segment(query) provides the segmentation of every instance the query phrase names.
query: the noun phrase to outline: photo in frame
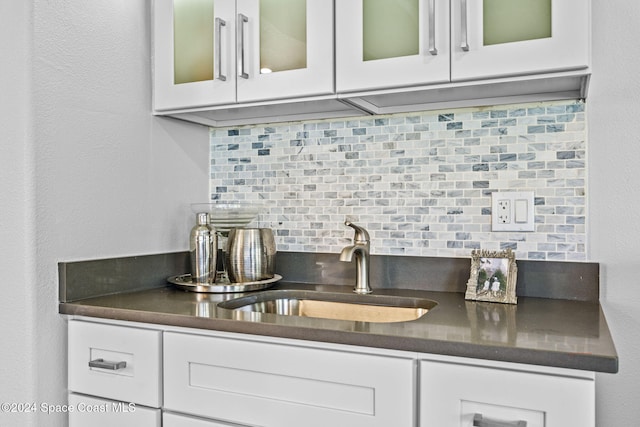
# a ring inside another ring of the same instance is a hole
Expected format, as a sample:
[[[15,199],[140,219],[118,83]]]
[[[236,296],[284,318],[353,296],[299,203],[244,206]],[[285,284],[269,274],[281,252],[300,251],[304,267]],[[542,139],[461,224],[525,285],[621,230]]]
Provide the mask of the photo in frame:
[[[467,287],[464,299],[471,300],[503,303],[510,304],[517,304],[516,290],[517,268],[515,259],[515,255],[510,248],[504,251],[472,250],[470,277],[467,283]]]

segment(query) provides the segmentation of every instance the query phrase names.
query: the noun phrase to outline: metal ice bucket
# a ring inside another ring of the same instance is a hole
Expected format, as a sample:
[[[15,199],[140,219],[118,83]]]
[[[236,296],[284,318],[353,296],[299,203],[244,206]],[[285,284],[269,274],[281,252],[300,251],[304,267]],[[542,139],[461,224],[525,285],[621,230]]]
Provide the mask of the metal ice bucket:
[[[230,230],[228,238],[227,250],[225,255],[229,278],[232,283],[256,282],[273,278],[275,273],[275,268],[276,246],[273,231],[268,228],[235,228]]]

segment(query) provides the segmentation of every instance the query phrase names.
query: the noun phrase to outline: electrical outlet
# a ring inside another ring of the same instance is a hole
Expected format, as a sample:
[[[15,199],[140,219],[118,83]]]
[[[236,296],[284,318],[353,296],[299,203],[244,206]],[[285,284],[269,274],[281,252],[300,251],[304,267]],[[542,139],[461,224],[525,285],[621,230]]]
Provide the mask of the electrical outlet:
[[[492,231],[535,231],[534,216],[534,192],[492,192]]]
[[[503,224],[509,224],[511,221],[511,203],[509,199],[499,199],[497,205],[497,209],[498,209],[496,213],[498,217],[497,219],[498,223]]]

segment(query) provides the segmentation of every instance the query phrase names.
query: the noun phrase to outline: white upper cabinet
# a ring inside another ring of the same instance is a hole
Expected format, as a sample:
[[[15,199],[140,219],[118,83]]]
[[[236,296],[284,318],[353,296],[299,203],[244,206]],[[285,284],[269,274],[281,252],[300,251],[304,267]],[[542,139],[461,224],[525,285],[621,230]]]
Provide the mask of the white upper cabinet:
[[[237,0],[238,25],[243,25],[237,30],[238,38],[238,68],[244,67],[244,77],[238,69],[237,92],[237,102],[246,102],[273,99],[330,94],[334,92],[333,7],[333,0]],[[244,23],[242,17],[249,18]]]
[[[449,0],[341,0],[336,2],[336,87],[338,92],[347,92],[357,90],[368,90],[399,86],[407,86],[446,82],[450,81],[449,68],[450,59],[449,26]]]
[[[584,69],[589,66],[590,53],[589,32],[589,1],[582,0],[452,0],[452,37],[451,81],[456,81]]]
[[[154,114],[170,116],[210,126],[221,126],[381,114],[521,102],[533,102],[586,97],[590,71],[590,2],[586,0],[153,0]]]
[[[341,0],[336,3],[336,86],[338,92],[362,91],[495,78],[584,69],[589,67],[589,3],[583,0]]]
[[[158,111],[203,107],[307,96],[330,94],[334,91],[333,69],[333,0],[154,0],[154,109]]]
[[[155,0],[153,12],[154,56],[154,110],[163,110],[221,104],[234,103],[236,98],[235,66],[233,62],[235,55],[235,0]]]
[[[585,0],[341,0],[336,2],[336,84],[338,96],[372,114],[382,114],[522,102],[585,98],[590,70],[590,3]]]

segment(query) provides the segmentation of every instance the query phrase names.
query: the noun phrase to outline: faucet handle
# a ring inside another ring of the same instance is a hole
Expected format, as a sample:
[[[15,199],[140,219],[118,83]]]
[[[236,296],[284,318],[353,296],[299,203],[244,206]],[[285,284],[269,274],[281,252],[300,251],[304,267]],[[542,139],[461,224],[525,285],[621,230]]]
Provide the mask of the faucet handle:
[[[350,222],[351,221],[345,221],[345,225],[350,227],[354,229],[355,233],[354,238],[354,243],[369,243],[370,239],[369,233],[368,233],[366,229]]]

